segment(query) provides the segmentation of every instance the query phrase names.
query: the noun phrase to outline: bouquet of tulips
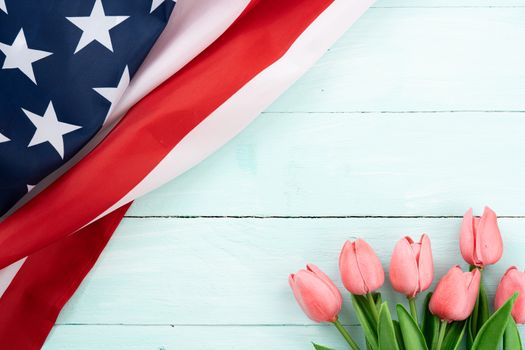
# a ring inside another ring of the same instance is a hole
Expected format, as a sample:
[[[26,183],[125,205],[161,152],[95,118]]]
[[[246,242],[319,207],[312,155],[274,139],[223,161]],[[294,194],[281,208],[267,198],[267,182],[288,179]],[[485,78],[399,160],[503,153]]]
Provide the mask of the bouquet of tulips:
[[[434,269],[430,238],[424,233],[418,243],[406,236],[398,241],[394,248],[389,267],[389,276],[392,288],[407,297],[408,309],[402,304],[395,305],[397,320],[393,319],[387,301],[383,301],[378,289],[384,284],[384,271],[379,259],[371,247],[362,239],[345,243],[339,258],[339,269],[343,284],[350,293],[354,311],[362,327],[367,350],[453,350],[465,348],[475,350],[497,350],[503,345],[504,350],[521,350],[522,346],[516,323],[525,323],[525,300],[522,293],[525,289],[525,273],[517,270],[514,266],[509,268],[502,277],[496,292],[494,303],[495,312],[491,314],[488,296],[483,283],[483,271],[502,257],[503,244],[495,213],[487,206],[481,217],[474,217],[471,209],[465,214],[460,230],[460,249],[463,257],[470,266],[469,271],[463,271],[459,265],[452,266],[438,283],[433,293],[428,293],[424,300],[420,316],[416,301],[418,294],[426,290],[431,286],[434,276]],[[289,282],[297,301],[308,317],[317,322],[330,322],[335,326],[352,350],[361,348],[338,318],[343,302],[341,294],[330,278],[314,265],[310,264],[305,269],[289,276]],[[316,350],[331,350],[326,347],[313,343]]]

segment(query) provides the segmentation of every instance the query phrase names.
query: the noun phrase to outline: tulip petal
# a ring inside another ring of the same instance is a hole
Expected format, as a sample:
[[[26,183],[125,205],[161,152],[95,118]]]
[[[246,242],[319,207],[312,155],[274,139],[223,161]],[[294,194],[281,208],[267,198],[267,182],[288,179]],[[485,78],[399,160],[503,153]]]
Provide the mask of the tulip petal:
[[[316,276],[313,272],[305,270],[300,270],[293,276],[293,285],[292,289],[295,297],[298,303],[308,317],[317,322],[327,322],[334,321],[341,308],[340,300],[336,298],[335,299],[332,291],[325,282]]]
[[[447,273],[438,283],[429,303],[429,308],[432,313],[440,318],[440,319],[450,321],[458,321],[466,319],[469,315],[465,313],[466,307],[464,306],[468,303],[467,294],[467,288],[464,275],[458,264],[450,269]]]
[[[409,297],[414,297],[419,290],[419,283],[418,276],[419,274],[415,255],[410,243],[412,240],[406,237],[398,241],[396,244],[391,258],[389,270],[389,277],[393,288],[397,291]]]
[[[414,242],[411,237],[407,237],[409,236],[405,237],[410,244],[411,248],[413,251],[417,261],[419,258],[421,247],[421,242]]]
[[[423,234],[420,241],[420,249],[418,262],[419,280],[419,292],[423,291],[429,288],[432,283],[434,276],[434,269],[432,252],[431,247],[431,243],[429,237],[425,234]]]
[[[467,263],[471,265],[475,265],[474,252],[475,242],[473,222],[473,217],[472,208],[470,208],[464,215],[462,223],[460,230],[460,247],[461,253],[464,259]]]
[[[294,276],[294,274],[290,274],[288,280],[289,284],[293,291],[293,289],[295,284],[294,279],[295,274]]]
[[[368,243],[361,239],[355,241],[355,248],[359,270],[366,286],[367,293],[373,292],[381,287],[384,282],[384,271],[381,262],[374,251]]]
[[[467,289],[467,298],[466,302],[464,306],[464,312],[468,317],[472,312],[474,308],[476,300],[478,296],[481,277],[481,273],[477,268],[469,272],[464,272],[463,275],[465,279],[465,285]]]
[[[525,324],[525,273],[517,270],[516,266],[511,266],[504,274],[497,288],[495,299],[495,308],[498,309],[511,297],[514,292],[518,292],[519,294],[512,311],[512,315],[516,323]]]
[[[312,272],[313,273],[319,278],[326,283],[326,284],[332,292],[334,296],[334,298],[339,300],[341,305],[342,305],[342,297],[340,292],[338,289],[329,277],[315,265],[311,264],[307,264],[307,270]]]
[[[514,266],[512,266],[508,271],[508,276],[514,285],[519,286],[525,286],[525,273],[520,271]]]
[[[513,271],[517,271],[517,268],[514,266],[510,266],[507,270],[502,277],[499,284],[495,294],[494,305],[495,309],[499,309],[504,303],[512,294],[514,291],[515,285],[510,277]]]
[[[341,252],[339,260],[339,268],[341,276],[342,281],[346,289],[351,293],[357,295],[363,295],[368,293],[368,291],[360,271],[359,272],[359,268],[357,259],[355,246],[355,242],[346,241]]]
[[[503,251],[503,244],[502,239],[497,222],[497,217],[495,212],[488,207],[485,207],[484,212],[480,220],[477,232],[477,254],[483,265],[490,265],[496,263],[501,258]]]

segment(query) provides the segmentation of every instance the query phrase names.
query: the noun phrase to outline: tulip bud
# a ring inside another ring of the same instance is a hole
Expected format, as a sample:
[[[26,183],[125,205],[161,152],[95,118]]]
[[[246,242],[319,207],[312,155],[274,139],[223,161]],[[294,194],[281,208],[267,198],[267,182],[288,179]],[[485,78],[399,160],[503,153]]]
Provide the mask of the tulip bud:
[[[441,319],[449,322],[465,320],[472,312],[478,295],[481,275],[478,269],[468,272],[463,272],[460,267],[457,265],[450,269],[447,273],[439,282],[431,298],[429,305],[430,311]]]
[[[434,270],[430,239],[426,234],[422,234],[420,242],[414,242],[409,236],[405,237],[398,241],[394,249],[390,263],[389,274],[390,280],[392,285],[395,290],[406,295],[407,297],[412,298],[416,296],[416,294],[429,288],[433,280]]]
[[[346,289],[351,293],[357,295],[364,295],[373,292],[382,286],[384,282],[384,271],[379,259],[371,247],[363,239],[359,239],[353,242],[346,241],[340,255],[339,262],[339,267],[342,281]]]
[[[472,209],[469,209],[464,216],[460,231],[460,247],[461,253],[465,261],[471,265],[482,267],[496,263],[501,258],[503,251],[503,244],[500,232],[498,226],[496,213],[486,206],[481,218],[473,217]]]
[[[333,322],[337,320],[337,316],[341,310],[342,306],[342,297],[339,291],[329,277],[313,264],[308,264],[305,270],[300,270],[295,274],[289,275],[289,283],[291,288],[298,303],[307,316],[315,322]]]
[[[501,280],[496,292],[495,299],[495,308],[498,309],[516,292],[520,293],[513,307],[512,315],[517,324],[525,324],[525,272],[520,272],[514,265],[506,271]]]

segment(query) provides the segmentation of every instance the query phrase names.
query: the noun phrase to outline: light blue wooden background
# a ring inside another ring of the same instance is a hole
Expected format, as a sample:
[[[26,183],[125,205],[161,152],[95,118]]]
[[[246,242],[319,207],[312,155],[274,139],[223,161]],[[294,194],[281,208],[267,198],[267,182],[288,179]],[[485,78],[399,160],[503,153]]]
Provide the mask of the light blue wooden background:
[[[432,238],[438,276],[460,257],[457,242],[459,218],[470,205],[479,214],[484,204],[490,204],[500,215],[506,250],[503,261],[488,270],[487,282],[492,293],[501,273],[512,263],[525,268],[525,119],[525,0],[380,0],[311,70],[237,138],[200,165],[154,193],[136,201],[95,268],[62,313],[44,348],[48,350],[273,349],[309,349],[310,339],[344,350],[331,327],[311,323],[296,306],[287,284],[287,275],[310,261],[316,263],[338,282],[337,257],[344,240],[358,236],[366,238],[377,250],[386,266],[394,242],[402,236],[427,232]],[[344,316],[344,322],[359,334],[354,316]],[[388,284],[382,291],[391,295]],[[351,314],[346,298],[346,314]]]

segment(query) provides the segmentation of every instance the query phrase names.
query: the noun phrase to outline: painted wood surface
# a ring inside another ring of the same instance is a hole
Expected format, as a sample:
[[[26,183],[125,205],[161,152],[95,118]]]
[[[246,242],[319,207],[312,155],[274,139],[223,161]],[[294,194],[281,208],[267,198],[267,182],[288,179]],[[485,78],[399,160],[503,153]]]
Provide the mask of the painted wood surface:
[[[446,0],[377,0],[375,4],[371,7],[390,7],[403,8],[407,7],[422,8],[445,7],[464,7],[462,8],[471,7],[525,7],[523,0]]]
[[[525,111],[525,84],[525,70],[523,66],[525,55],[522,43],[525,36],[525,8],[456,8],[371,8],[329,52],[291,89],[280,97],[268,110],[274,112],[297,112],[402,111],[470,110],[493,111],[507,110],[516,111]]]
[[[288,274],[304,267],[306,262],[313,262],[330,275],[342,290],[337,265],[339,253],[345,240],[363,236],[374,247],[386,268],[394,244],[400,237],[411,235],[415,238],[425,231],[431,237],[437,276],[444,274],[451,264],[462,261],[457,243],[460,219],[450,218],[371,218],[279,219],[163,218],[137,219],[128,218],[122,223],[97,267],[80,288],[78,295],[63,312],[58,323],[93,324],[103,323],[193,325],[205,324],[238,325],[313,324],[300,311],[290,292],[287,279]],[[504,234],[506,253],[500,264],[487,270],[486,277],[489,291],[493,292],[498,278],[511,263],[525,263],[520,251],[525,245],[525,219],[501,219],[501,229]],[[393,300],[402,302],[404,298],[394,294],[388,286],[383,292]],[[342,320],[349,324],[358,322],[353,316]]]
[[[85,326],[57,326],[49,342],[43,349],[108,350],[120,349],[133,350],[143,350],[147,349],[156,350],[186,349],[211,350],[223,349],[234,350],[261,349],[307,349],[312,348],[307,339],[314,339],[320,343],[340,349],[345,349],[345,343],[339,340],[335,330],[326,326],[279,325],[273,326],[252,326],[248,327],[236,326],[199,326],[195,327],[165,326],[125,326],[121,325],[101,326],[87,325]],[[349,331],[359,335],[361,330],[356,327],[351,327]]]
[[[351,114],[288,113],[264,114],[219,153],[170,184],[138,201],[128,213],[134,216],[169,215],[211,216],[230,215],[286,216],[441,215],[462,215],[469,205],[480,209],[485,204],[490,204],[502,215],[519,215],[525,213],[525,181],[525,168],[519,159],[525,151],[523,113],[472,113]]]
[[[99,262],[62,313],[44,348],[50,350],[288,349],[309,349],[311,340],[344,350],[332,328],[313,324],[301,313],[288,289],[286,276],[310,261],[319,265],[341,286],[336,267],[338,252],[345,239],[364,236],[378,251],[386,267],[394,241],[404,235],[426,232],[432,237],[438,275],[442,274],[451,262],[460,260],[456,242],[460,216],[471,205],[479,212],[488,203],[500,214],[506,249],[504,261],[488,271],[487,281],[491,294],[501,273],[510,263],[525,267],[525,258],[521,252],[525,244],[525,166],[523,162],[525,122],[525,0],[379,0],[319,62],[248,129],[213,156],[168,185],[135,202]],[[343,322],[359,333],[354,316],[344,318]]]

